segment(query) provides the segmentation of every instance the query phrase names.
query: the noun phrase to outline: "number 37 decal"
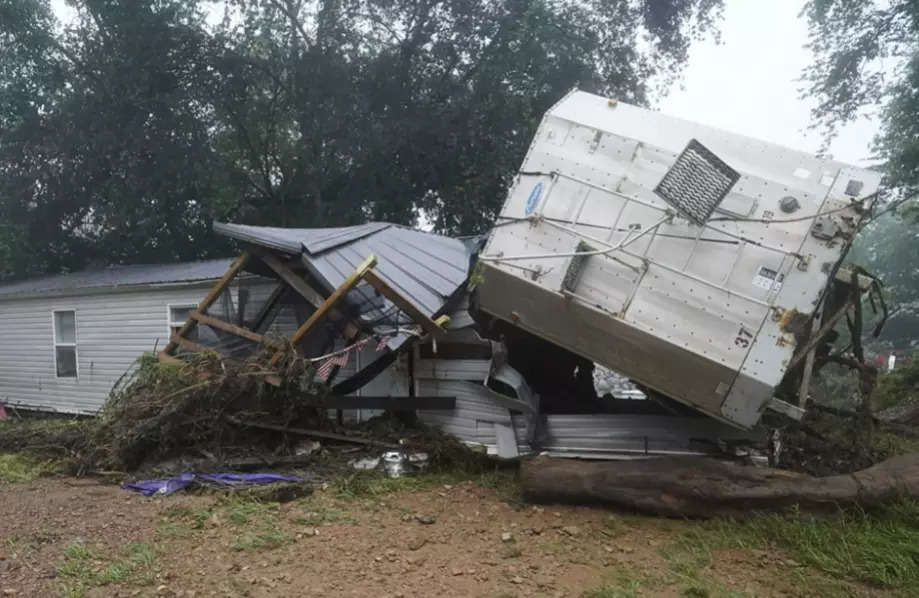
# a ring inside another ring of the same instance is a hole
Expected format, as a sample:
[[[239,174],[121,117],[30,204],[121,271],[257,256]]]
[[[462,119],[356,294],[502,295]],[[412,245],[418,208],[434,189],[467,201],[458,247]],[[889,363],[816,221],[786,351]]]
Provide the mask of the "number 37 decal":
[[[742,348],[748,348],[753,338],[753,334],[742,326],[741,326],[739,331],[737,335],[734,340],[734,344]]]

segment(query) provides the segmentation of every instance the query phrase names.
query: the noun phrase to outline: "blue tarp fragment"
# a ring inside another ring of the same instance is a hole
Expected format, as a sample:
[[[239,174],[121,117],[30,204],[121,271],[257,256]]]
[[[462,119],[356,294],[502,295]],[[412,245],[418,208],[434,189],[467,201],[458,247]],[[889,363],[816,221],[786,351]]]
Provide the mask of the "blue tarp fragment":
[[[167,495],[186,488],[196,482],[209,482],[231,486],[240,486],[258,484],[266,484],[278,482],[299,482],[304,480],[298,477],[266,473],[242,474],[230,473],[202,474],[184,473],[176,477],[157,480],[143,480],[122,484],[122,488],[138,492],[146,496],[159,495]]]

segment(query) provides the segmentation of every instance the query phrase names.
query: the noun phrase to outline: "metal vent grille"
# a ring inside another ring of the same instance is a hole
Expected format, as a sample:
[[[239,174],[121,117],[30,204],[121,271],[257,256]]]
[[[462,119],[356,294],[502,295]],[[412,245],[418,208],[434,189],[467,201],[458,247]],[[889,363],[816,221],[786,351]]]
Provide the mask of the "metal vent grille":
[[[571,259],[562,282],[562,289],[574,293],[586,262],[588,255],[574,255]],[[577,254],[593,252],[595,248],[583,241],[580,241],[576,249]]]
[[[692,221],[700,225],[705,223],[739,178],[739,174],[713,153],[696,140],[692,139],[653,191]]]

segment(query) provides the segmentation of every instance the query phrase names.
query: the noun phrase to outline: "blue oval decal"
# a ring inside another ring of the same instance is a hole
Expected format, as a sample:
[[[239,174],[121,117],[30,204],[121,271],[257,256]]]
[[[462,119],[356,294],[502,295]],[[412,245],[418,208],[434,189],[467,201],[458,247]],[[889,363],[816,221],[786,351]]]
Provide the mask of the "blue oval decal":
[[[539,182],[532,190],[527,200],[525,208],[525,215],[529,216],[535,209],[538,204],[543,188],[543,183]]]

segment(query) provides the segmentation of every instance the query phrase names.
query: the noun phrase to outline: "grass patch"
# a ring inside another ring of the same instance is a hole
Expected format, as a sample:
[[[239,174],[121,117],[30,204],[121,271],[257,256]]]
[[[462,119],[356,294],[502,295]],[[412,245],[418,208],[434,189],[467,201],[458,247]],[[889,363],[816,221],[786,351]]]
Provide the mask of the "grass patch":
[[[29,456],[17,453],[10,453],[6,454],[0,454],[0,481],[20,483],[25,482],[30,482],[40,477],[54,474],[58,471],[57,464],[53,461],[42,461]]]
[[[759,549],[771,552],[775,549],[783,550],[791,559],[836,578],[842,577],[886,589],[919,592],[919,502],[905,500],[871,513],[855,510],[824,517],[811,516],[794,511],[778,514],[761,514],[744,521],[717,520],[701,524],[689,531],[682,545],[685,552],[710,555],[713,550],[729,548]],[[680,574],[679,562],[675,567]]]
[[[173,505],[164,510],[162,514],[169,519],[177,519],[187,521],[191,529],[199,530],[204,528],[207,521],[211,516],[211,511],[204,509],[193,509],[189,507],[181,505]]]
[[[587,590],[582,594],[582,598],[636,598],[644,590],[654,591],[659,589],[664,585],[663,580],[653,575],[628,570],[619,570],[605,583]]]
[[[263,529],[263,530],[251,533],[245,533],[231,546],[231,550],[239,552],[242,551],[249,552],[261,550],[269,550],[277,548],[289,542],[291,537],[287,534],[277,529]]]
[[[391,478],[379,471],[360,471],[338,477],[332,482],[332,488],[338,498],[346,501],[375,498],[398,492],[413,492],[425,490],[440,485],[455,485],[465,482],[472,481],[482,487],[494,490],[500,499],[511,504],[523,505],[516,469],[495,469],[490,471],[469,473],[461,470]]]
[[[81,542],[75,542],[66,547],[63,561],[58,568],[58,575],[65,580],[60,590],[61,596],[74,597],[84,596],[88,589],[122,583],[129,583],[133,585],[149,585],[154,579],[154,568],[157,556],[155,549],[147,543],[131,543],[123,550],[122,557],[99,569],[103,558],[90,548]]]
[[[310,503],[304,506],[305,512],[303,516],[295,518],[294,522],[301,525],[317,526],[318,525],[342,522],[355,523],[357,521],[350,512],[333,506]]]

